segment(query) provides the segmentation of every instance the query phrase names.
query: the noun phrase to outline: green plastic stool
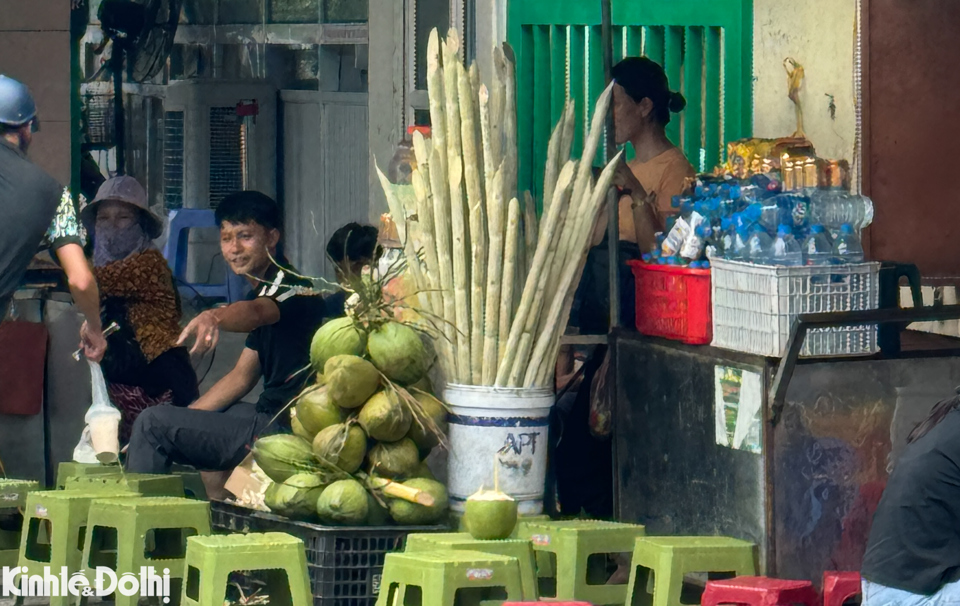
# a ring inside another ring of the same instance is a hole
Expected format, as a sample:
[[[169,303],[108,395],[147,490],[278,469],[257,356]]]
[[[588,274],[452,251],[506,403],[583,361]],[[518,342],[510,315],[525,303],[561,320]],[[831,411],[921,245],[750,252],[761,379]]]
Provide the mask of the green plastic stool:
[[[56,489],[61,490],[65,489],[66,482],[69,478],[98,475],[118,475],[122,473],[122,468],[118,465],[87,464],[72,462],[61,462],[58,466],[56,482]]]
[[[136,499],[140,495],[130,491],[118,490],[113,493],[103,490],[95,492],[87,491],[36,491],[28,493],[24,510],[24,521],[17,565],[29,567],[28,574],[42,573],[43,567],[48,566],[55,572],[66,566],[69,575],[80,570],[86,535],[87,521],[91,503],[96,499],[109,497]],[[69,600],[68,596],[50,597],[50,606],[65,606]]]
[[[82,560],[83,569],[92,585],[95,579],[92,573],[98,566],[109,567],[120,575],[127,573],[138,574],[142,567],[152,566],[159,576],[166,568],[171,579],[170,590],[173,596],[181,594],[177,581],[182,583],[188,537],[211,534],[210,510],[209,503],[179,497],[144,497],[137,499],[96,499],[90,507],[87,524],[90,540],[85,542]],[[115,593],[116,606],[136,606],[139,596],[125,596]]]
[[[755,575],[754,545],[748,542],[726,537],[644,537],[636,540],[632,558],[630,579],[627,591],[630,604],[651,604],[655,606],[680,606],[684,575],[692,573],[732,573],[736,576]],[[654,574],[652,583],[649,576],[650,570]],[[653,585],[652,597],[649,589]]]
[[[452,550],[467,550],[506,556],[515,558],[519,561],[523,600],[536,602],[538,596],[537,587],[536,566],[531,541],[517,539],[495,540],[477,540],[467,533],[423,533],[407,535],[405,553]]]
[[[189,467],[173,465],[169,473],[181,477],[186,497],[205,501],[208,500],[206,490],[200,473],[194,469]]]
[[[622,604],[626,601],[627,585],[605,585],[605,579],[596,584],[589,583],[588,570],[590,556],[596,554],[632,554],[636,539],[645,535],[644,526],[592,520],[569,520],[563,521],[524,522],[519,529],[520,538],[531,541],[535,550],[545,556],[552,553],[555,558],[555,570],[553,561],[537,571],[541,579],[541,595],[553,594],[545,580],[549,578],[555,579],[556,594],[548,596],[558,600],[583,601],[598,605]],[[543,560],[538,557],[538,564]]]
[[[102,475],[76,476],[68,478],[65,483],[65,489],[88,490],[115,490],[119,488],[125,488],[139,493],[145,496],[159,496],[184,497],[184,487],[182,477],[174,475],[140,474],[127,473],[118,475]]]
[[[190,537],[187,541],[186,560],[186,581],[183,588],[181,606],[220,606],[224,604],[229,574],[239,571],[249,572],[264,571],[268,572],[266,593],[270,598],[270,602],[282,604],[292,601],[293,606],[312,606],[313,600],[311,595],[304,544],[302,540],[284,533],[243,534]]]
[[[39,489],[39,483],[35,481],[8,479],[0,479],[0,567],[16,567],[19,556],[19,549],[23,519],[21,510],[26,503],[26,493]]]
[[[516,558],[475,551],[452,551],[448,550],[411,553],[386,553],[380,593],[375,606],[391,606],[395,604],[429,606],[452,606],[457,603],[458,591],[466,592],[459,603],[482,604],[491,601],[520,601],[523,593],[519,566]],[[499,588],[500,596],[493,592]]]

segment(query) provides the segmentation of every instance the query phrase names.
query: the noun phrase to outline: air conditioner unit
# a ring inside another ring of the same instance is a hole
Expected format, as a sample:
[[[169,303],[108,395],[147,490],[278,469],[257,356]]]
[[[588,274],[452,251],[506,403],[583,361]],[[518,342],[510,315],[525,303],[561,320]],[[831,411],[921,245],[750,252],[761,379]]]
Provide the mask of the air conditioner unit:
[[[277,141],[277,90],[271,85],[217,81],[178,81],[166,86],[162,134],[164,203],[168,211],[180,208],[214,209],[225,196],[241,190],[256,190],[276,199]],[[189,237],[187,278],[190,282],[216,283],[222,274],[218,234],[193,229]]]

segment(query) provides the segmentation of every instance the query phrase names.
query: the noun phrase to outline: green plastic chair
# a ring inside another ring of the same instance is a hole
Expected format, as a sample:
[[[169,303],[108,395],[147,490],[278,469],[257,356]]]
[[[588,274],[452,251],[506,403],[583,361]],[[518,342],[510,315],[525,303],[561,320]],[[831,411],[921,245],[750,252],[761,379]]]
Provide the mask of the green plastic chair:
[[[184,497],[184,486],[182,477],[177,475],[141,474],[125,473],[120,474],[76,476],[68,478],[65,482],[65,489],[86,490],[115,490],[119,488],[123,488],[135,491],[145,496],[159,496]]]
[[[122,473],[122,468],[118,465],[102,465],[98,463],[92,464],[88,464],[72,462],[61,462],[58,466],[56,482],[56,489],[61,490],[65,489],[66,483],[69,478],[97,475],[118,475]]]
[[[405,552],[410,553],[451,550],[474,551],[517,558],[520,568],[521,582],[524,601],[534,601],[538,599],[536,567],[531,541],[517,539],[495,540],[477,540],[467,533],[422,533],[407,535]]]
[[[191,537],[187,540],[186,563],[186,581],[183,587],[181,606],[220,606],[224,603],[229,575],[238,571],[251,572],[266,571],[267,577],[265,593],[270,597],[270,602],[281,604],[292,601],[293,606],[313,606],[303,540],[284,533],[243,534]]]
[[[482,604],[509,601],[521,601],[523,594],[519,563],[515,558],[474,551],[454,551],[448,550],[416,553],[390,553],[386,555],[380,591],[376,606],[393,606],[398,603],[407,606],[452,606],[456,603],[471,604]]]
[[[755,574],[754,544],[748,542],[726,537],[644,537],[636,540],[633,552],[632,567],[627,593],[631,605],[680,606],[684,575],[692,573],[724,573],[736,576],[747,576]]]
[[[520,524],[519,535],[522,539],[530,540],[538,554],[538,573],[540,577],[540,595],[567,601],[583,601],[598,605],[622,604],[626,601],[627,585],[605,585],[606,577],[594,585],[589,575],[590,557],[596,554],[632,554],[634,547],[634,541],[645,534],[644,526],[592,520],[569,520],[564,521],[528,521]],[[555,591],[551,590],[549,579],[555,579]]]
[[[19,549],[23,519],[21,510],[25,504],[27,493],[39,489],[39,483],[35,481],[10,479],[0,479],[0,567],[16,567],[19,556]]]

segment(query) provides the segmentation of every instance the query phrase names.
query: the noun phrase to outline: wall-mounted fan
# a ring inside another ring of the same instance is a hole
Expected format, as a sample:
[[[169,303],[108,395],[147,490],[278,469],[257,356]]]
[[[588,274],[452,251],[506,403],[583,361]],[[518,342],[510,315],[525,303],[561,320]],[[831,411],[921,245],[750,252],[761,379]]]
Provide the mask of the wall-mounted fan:
[[[125,140],[122,84],[124,67],[129,81],[144,82],[156,76],[164,66],[173,46],[183,0],[103,0],[100,5],[98,15],[102,30],[112,45],[112,55],[105,67],[112,73],[114,86],[114,133],[116,144],[117,174],[125,174],[124,144]]]

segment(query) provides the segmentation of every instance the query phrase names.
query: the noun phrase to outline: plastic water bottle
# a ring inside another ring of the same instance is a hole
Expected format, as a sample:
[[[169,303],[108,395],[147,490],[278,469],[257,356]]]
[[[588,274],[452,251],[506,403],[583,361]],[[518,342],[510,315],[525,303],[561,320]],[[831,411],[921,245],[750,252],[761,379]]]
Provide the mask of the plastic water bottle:
[[[864,260],[864,254],[860,240],[852,225],[847,222],[841,226],[840,234],[834,243],[833,250],[834,261],[839,264],[862,263]]]
[[[746,226],[742,226],[735,229],[732,245],[728,250],[727,258],[732,260],[749,261],[749,256],[747,253],[747,245],[750,235]]]
[[[803,256],[800,245],[793,236],[790,225],[782,225],[778,228],[777,237],[774,241],[771,248],[770,257],[772,264],[784,266],[799,266],[803,265]]]
[[[762,226],[758,225],[753,227],[753,231],[747,242],[747,249],[746,254],[750,262],[765,265],[770,263],[770,254],[772,243],[772,239]]]
[[[802,250],[805,265],[825,265],[830,264],[833,249],[822,225],[817,223],[811,227],[809,235],[803,243]]]

